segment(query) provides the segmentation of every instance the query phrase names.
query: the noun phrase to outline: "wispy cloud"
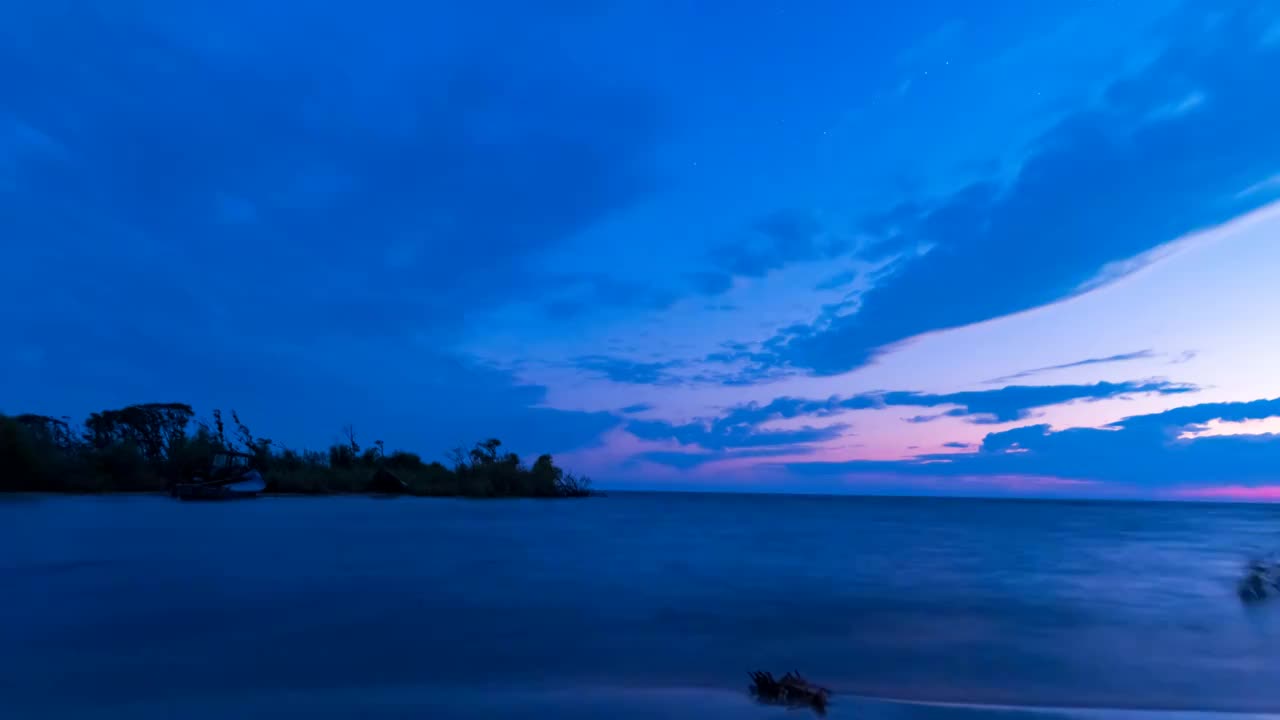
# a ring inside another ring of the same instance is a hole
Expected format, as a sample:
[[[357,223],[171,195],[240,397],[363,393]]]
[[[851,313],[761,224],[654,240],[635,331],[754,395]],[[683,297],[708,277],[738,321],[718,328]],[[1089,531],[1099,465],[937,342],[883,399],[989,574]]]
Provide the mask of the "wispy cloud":
[[[1022,379],[1049,372],[1080,367],[1123,362],[1134,360],[1154,358],[1158,356],[1151,349],[1120,354],[1104,357],[1092,358],[1060,364],[1035,368],[984,381],[988,384],[1000,384]]]
[[[771,420],[809,416],[827,417],[853,410],[880,409],[891,407],[952,407],[941,414],[911,417],[908,422],[928,422],[945,416],[960,418],[975,424],[992,424],[1012,422],[1027,418],[1037,409],[1077,401],[1096,401],[1144,394],[1177,395],[1194,392],[1199,389],[1192,385],[1157,380],[1141,382],[1134,381],[1118,383],[1104,382],[1081,385],[1047,385],[1043,386],[1013,385],[997,389],[937,394],[911,391],[888,391],[865,393],[845,397],[835,396],[820,400],[791,397],[780,397],[766,404],[750,403],[732,408],[716,421],[726,426],[755,426]]]

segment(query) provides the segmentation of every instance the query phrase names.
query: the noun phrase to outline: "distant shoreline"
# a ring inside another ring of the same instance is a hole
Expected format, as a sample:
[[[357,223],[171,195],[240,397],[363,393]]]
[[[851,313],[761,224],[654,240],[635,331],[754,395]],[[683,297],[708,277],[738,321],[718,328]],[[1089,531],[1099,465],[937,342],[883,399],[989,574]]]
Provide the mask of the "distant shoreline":
[[[628,488],[593,489],[584,494],[565,497],[583,499],[654,497],[668,496],[681,498],[732,499],[817,500],[860,502],[984,503],[1140,506],[1152,505],[1192,508],[1221,507],[1225,508],[1240,507],[1267,508],[1276,503],[1225,500],[1138,498],[1073,498],[939,495],[888,495],[745,491],[732,490],[719,491],[672,489],[653,490]],[[267,491],[259,495],[265,498],[330,498],[365,497],[377,499],[408,498],[481,500],[562,499],[557,497],[519,496],[496,496],[385,494],[355,491],[319,492],[289,492]],[[112,490],[94,491],[50,489],[46,490],[13,490],[0,487],[0,499],[22,495],[64,497],[168,497],[166,490]]]

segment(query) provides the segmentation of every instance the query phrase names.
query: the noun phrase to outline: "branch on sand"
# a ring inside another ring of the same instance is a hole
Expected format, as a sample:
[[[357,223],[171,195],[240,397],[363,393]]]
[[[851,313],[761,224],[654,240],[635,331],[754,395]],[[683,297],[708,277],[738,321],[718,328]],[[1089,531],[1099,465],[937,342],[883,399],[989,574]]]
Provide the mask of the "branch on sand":
[[[749,673],[752,683],[749,690],[756,699],[764,704],[782,705],[794,708],[811,708],[818,716],[825,716],[830,694],[828,689],[810,683],[797,672],[788,672],[780,679],[775,679],[771,673],[758,671]]]

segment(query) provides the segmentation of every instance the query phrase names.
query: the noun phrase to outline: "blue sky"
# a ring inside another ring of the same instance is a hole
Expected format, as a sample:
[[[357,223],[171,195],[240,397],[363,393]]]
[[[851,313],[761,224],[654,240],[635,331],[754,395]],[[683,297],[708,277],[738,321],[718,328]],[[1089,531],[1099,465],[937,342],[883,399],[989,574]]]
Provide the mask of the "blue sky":
[[[6,341],[0,348],[0,409],[75,416],[134,402],[177,400],[238,411],[255,430],[287,446],[324,446],[348,423],[363,436],[429,454],[495,434],[521,453],[551,451],[604,486],[837,492],[1267,498],[1280,493],[1280,346],[1268,331],[1280,300],[1273,278],[1280,252],[1280,10],[1269,2],[982,2],[670,4],[577,0],[530,3],[52,1],[0,3],[0,220],[6,255],[0,274]]]

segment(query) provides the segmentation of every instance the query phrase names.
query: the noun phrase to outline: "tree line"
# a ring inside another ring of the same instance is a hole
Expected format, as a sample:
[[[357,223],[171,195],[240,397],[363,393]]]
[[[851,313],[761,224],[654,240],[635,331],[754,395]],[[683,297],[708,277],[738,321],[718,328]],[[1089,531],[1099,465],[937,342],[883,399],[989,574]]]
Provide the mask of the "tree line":
[[[246,453],[267,482],[268,492],[308,494],[361,493],[378,490],[377,479],[391,475],[403,483],[408,494],[427,496],[502,497],[572,497],[590,495],[590,480],[562,471],[546,453],[527,466],[516,453],[502,452],[500,439],[488,439],[470,448],[456,448],[448,454],[449,465],[425,461],[417,454],[401,450],[387,452],[381,440],[362,446],[351,426],[343,429],[343,439],[324,451],[287,449],[253,433],[235,412],[213,411],[211,421],[197,419],[191,405],[179,403],[147,403],[93,413],[77,427],[68,420],[34,414],[0,415],[0,491],[93,493],[114,492],[158,492],[206,474],[218,453],[233,452]]]

